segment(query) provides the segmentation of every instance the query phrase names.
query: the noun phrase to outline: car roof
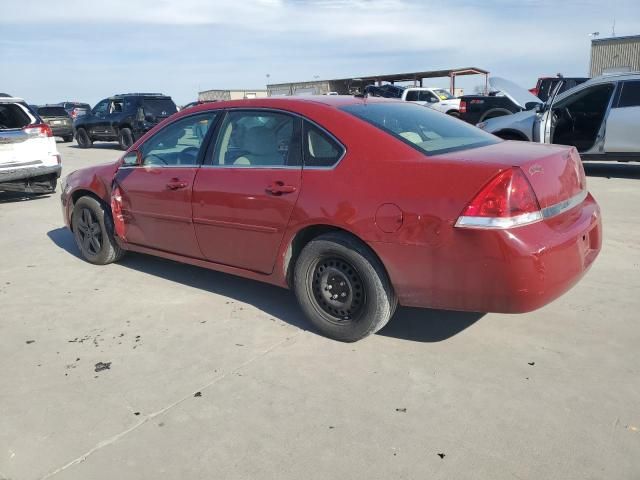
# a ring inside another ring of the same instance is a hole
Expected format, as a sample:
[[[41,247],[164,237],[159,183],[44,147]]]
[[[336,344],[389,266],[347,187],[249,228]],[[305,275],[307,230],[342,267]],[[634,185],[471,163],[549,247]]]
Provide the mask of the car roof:
[[[348,95],[310,95],[308,96],[288,96],[261,98],[257,99],[227,100],[201,104],[196,107],[191,107],[201,110],[240,107],[254,107],[275,108],[292,106],[297,104],[301,106],[307,104],[319,104],[337,108],[344,106],[371,103],[386,103],[390,102],[405,103],[395,99],[391,99],[379,97],[367,97]]]
[[[5,103],[24,103],[25,101],[24,99],[17,97],[0,97],[0,102]]]
[[[623,73],[617,73],[607,74],[592,78],[582,85],[588,85],[600,83],[606,83],[612,81],[638,80],[640,80],[640,72],[627,72]]]

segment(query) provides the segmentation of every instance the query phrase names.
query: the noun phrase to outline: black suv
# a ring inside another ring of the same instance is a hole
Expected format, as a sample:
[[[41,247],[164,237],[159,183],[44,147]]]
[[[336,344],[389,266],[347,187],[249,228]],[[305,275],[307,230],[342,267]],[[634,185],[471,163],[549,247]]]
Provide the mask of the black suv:
[[[126,150],[139,138],[145,133],[166,118],[177,112],[177,108],[171,97],[154,93],[132,93],[116,95],[98,102],[90,112],[77,118],[74,124],[76,139],[80,148],[88,148],[92,146],[93,141],[118,141],[121,149]]]

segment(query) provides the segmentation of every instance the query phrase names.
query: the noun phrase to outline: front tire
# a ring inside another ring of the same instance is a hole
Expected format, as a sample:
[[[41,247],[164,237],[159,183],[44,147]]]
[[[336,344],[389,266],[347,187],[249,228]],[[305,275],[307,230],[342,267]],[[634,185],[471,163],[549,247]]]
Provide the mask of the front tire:
[[[118,136],[118,140],[119,144],[121,150],[127,150],[133,145],[134,141],[132,131],[128,128],[122,128],[119,132]]]
[[[324,335],[339,341],[352,342],[359,340],[381,329],[389,320],[393,314],[397,305],[397,299],[383,266],[371,251],[359,241],[345,234],[339,233],[329,233],[318,237],[307,244],[296,261],[294,273],[294,288],[299,304],[312,324]]]
[[[84,128],[79,128],[76,132],[76,140],[80,148],[89,148],[91,147],[93,142],[92,141],[90,137]]]
[[[72,216],[72,227],[75,240],[83,258],[92,264],[105,265],[119,260],[125,253],[117,244],[114,237],[114,227],[111,215],[99,201],[92,197],[84,196],[75,203]]]

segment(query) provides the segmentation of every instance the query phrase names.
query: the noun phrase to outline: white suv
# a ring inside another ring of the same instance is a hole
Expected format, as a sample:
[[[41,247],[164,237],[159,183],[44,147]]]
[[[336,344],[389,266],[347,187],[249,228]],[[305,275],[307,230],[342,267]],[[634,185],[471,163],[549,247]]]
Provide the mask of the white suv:
[[[459,117],[460,99],[453,96],[446,90],[441,88],[421,87],[407,87],[402,93],[402,100],[420,104],[453,116]]]
[[[15,191],[33,193],[54,193],[61,171],[61,159],[51,129],[36,114],[31,111],[23,99],[0,95],[0,191]]]

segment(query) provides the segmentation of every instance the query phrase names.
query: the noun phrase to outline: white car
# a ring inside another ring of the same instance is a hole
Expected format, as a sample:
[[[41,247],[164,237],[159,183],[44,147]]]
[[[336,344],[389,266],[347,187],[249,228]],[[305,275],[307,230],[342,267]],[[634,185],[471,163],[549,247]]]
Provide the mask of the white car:
[[[61,171],[61,159],[51,129],[34,113],[30,110],[23,99],[12,97],[0,96],[0,191],[15,191],[31,193],[54,193]]]
[[[616,161],[640,161],[640,73],[624,73],[600,76],[592,79],[560,94],[554,93],[545,103],[513,84],[502,81],[500,89],[521,105],[525,106],[526,110],[513,114],[491,119],[477,124],[479,128],[507,140],[519,140],[575,146],[583,160]]]
[[[453,96],[446,90],[441,88],[421,87],[408,87],[403,91],[401,99],[407,101],[424,105],[436,110],[455,116],[459,116],[460,99]]]

